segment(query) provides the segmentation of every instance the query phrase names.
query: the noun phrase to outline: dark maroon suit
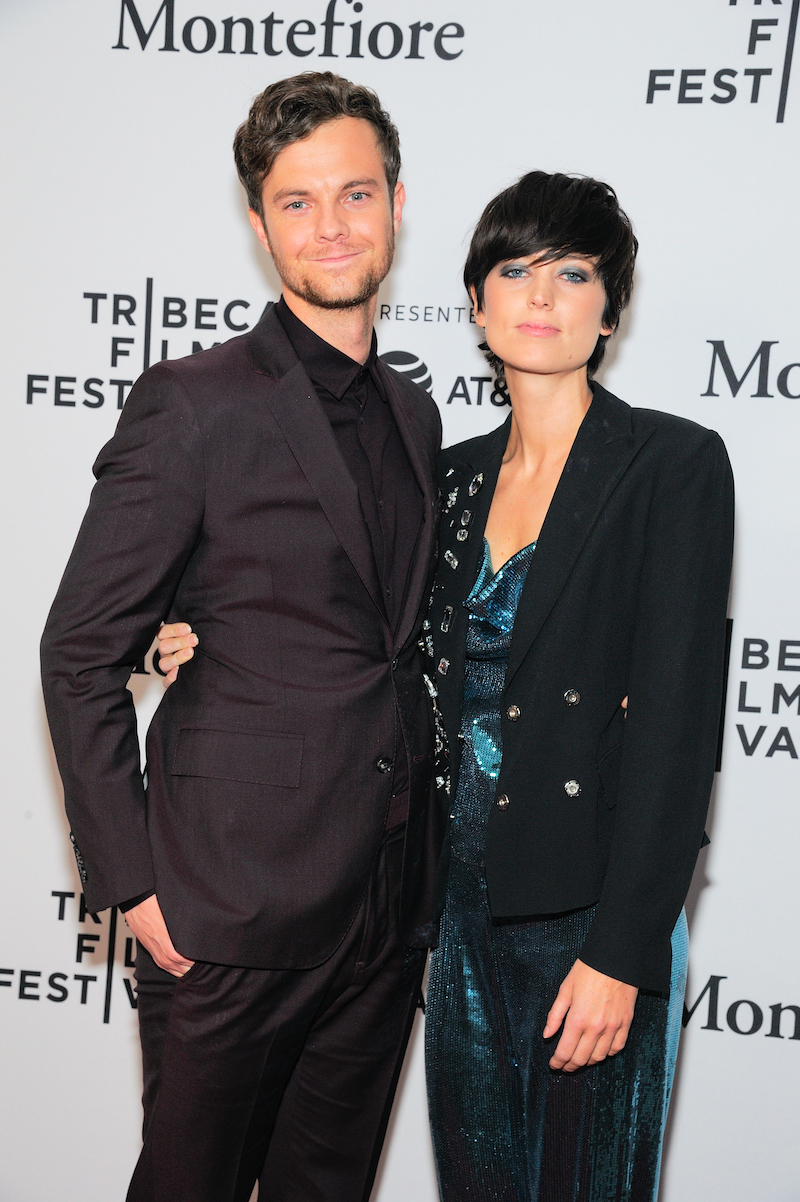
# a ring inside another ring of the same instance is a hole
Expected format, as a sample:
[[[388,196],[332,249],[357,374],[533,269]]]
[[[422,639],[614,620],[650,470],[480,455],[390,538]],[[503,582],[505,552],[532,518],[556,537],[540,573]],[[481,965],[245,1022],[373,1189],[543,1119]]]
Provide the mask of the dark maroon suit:
[[[407,944],[422,949],[429,940],[439,817],[430,804],[432,738],[416,643],[429,590],[436,526],[434,462],[440,436],[439,414],[427,394],[379,362],[374,367],[421,497],[418,535],[403,600],[395,616],[387,608],[364,510],[327,416],[277,315],[271,310],[249,334],[191,358],[157,365],[140,377],[123,411],[117,432],[94,465],[98,482],[42,640],[45,696],[87,903],[95,911],[155,890],[178,952],[201,964],[178,989],[188,997],[215,965],[276,974],[328,964],[335,977],[343,971],[335,960],[363,919],[362,943],[383,947],[362,907],[393,873],[400,900],[396,924]],[[173,614],[191,623],[201,640],[195,661],[165,696],[147,734],[148,783],[145,797],[128,676],[150,644],[160,622]],[[400,864],[374,875],[382,856],[397,748],[404,745],[409,791],[408,819]],[[229,1196],[219,1184],[213,1202]],[[356,947],[353,965],[365,963]]]

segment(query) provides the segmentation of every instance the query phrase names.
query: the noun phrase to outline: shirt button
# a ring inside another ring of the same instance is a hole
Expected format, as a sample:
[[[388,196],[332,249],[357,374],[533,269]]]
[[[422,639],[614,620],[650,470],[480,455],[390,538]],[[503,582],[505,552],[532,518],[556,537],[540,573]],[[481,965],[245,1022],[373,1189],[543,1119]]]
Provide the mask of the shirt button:
[[[567,796],[571,798],[578,797],[581,793],[581,785],[575,780],[568,780],[564,785],[564,789]]]
[[[521,715],[521,710],[517,705],[513,704],[507,708],[506,714],[509,721],[517,721]]]
[[[508,797],[506,794],[502,794],[497,798],[496,803],[497,807],[501,810],[506,810],[509,806],[510,802]]]
[[[571,707],[577,705],[581,699],[580,693],[575,688],[571,688],[566,690],[563,696],[566,704]]]
[[[392,771],[393,765],[393,761],[385,756],[377,760],[376,766],[379,772],[383,774],[388,774]]]

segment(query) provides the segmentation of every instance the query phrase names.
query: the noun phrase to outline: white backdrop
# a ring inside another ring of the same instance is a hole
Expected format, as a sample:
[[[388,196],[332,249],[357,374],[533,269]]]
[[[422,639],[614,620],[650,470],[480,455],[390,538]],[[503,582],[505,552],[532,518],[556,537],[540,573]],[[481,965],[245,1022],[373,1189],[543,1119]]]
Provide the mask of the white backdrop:
[[[0,77],[5,96],[2,142],[2,446],[5,682],[1,693],[4,782],[0,957],[0,1202],[112,1202],[122,1198],[138,1150],[139,1078],[127,927],[83,914],[38,688],[36,643],[87,500],[92,459],[114,429],[119,404],[146,362],[191,353],[254,323],[277,284],[250,230],[230,151],[231,138],[252,97],[273,79],[305,69],[331,68],[376,88],[401,130],[408,202],[396,266],[380,297],[379,349],[404,352],[428,364],[448,443],[487,429],[505,416],[493,402],[459,274],[471,227],[489,197],[528,169],[580,171],[611,181],[634,221],[642,245],[635,301],[603,373],[604,383],[631,403],[681,413],[721,431],[738,479],[738,518],[731,657],[724,753],[710,825],[712,845],[701,857],[690,903],[692,938],[689,1007],[666,1157],[661,1202],[796,1202],[800,1197],[800,1143],[796,1136],[800,1072],[800,965],[797,957],[800,711],[797,525],[800,506],[800,337],[797,324],[799,79],[790,75],[799,0],[619,0],[609,5],[590,0],[274,0],[69,0],[4,0],[0,12]],[[381,1173],[377,1202],[435,1202],[417,1030]],[[148,661],[132,681],[144,719],[157,702],[161,686]]]

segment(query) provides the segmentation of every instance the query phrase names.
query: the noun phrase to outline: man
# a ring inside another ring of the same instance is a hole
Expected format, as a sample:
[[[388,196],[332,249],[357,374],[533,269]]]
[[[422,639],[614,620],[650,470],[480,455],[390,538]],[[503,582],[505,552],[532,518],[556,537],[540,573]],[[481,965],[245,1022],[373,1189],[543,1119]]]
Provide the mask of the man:
[[[115,435],[95,463],[97,485],[42,639],[45,695],[78,865],[90,911],[120,904],[139,945],[136,972],[144,1067],[145,1142],[128,1194],[129,1202],[246,1202],[260,1174],[260,1202],[355,1202],[369,1195],[418,993],[429,932],[439,819],[430,799],[432,738],[416,645],[430,585],[436,514],[433,472],[441,425],[432,399],[379,361],[372,327],[378,286],[389,270],[404,200],[397,133],[374,94],[331,74],[306,74],[271,85],[254,103],[233,144],[254,230],[279,272],[284,295],[250,333],[209,351],[149,369],[133,388]],[[128,675],[170,612],[191,622],[201,639],[194,666],[169,690],[147,733],[147,798],[141,772]]]

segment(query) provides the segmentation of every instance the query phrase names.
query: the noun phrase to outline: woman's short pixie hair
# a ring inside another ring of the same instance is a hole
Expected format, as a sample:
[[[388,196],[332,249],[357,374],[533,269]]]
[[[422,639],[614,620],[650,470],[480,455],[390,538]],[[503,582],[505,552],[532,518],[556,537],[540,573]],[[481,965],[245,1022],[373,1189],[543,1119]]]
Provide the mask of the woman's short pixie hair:
[[[306,138],[323,124],[344,117],[364,119],[372,125],[382,158],[390,197],[393,196],[400,169],[400,148],[397,130],[375,92],[366,86],[356,84],[330,72],[306,72],[274,82],[255,98],[247,118],[239,127],[234,138],[234,155],[239,177],[246,190],[250,208],[263,218],[262,193],[264,182],[280,152],[290,145]]]
[[[475,291],[479,311],[484,305],[484,286],[487,275],[499,263],[523,256],[538,255],[546,262],[573,255],[594,259],[606,294],[603,324],[614,330],[631,296],[638,243],[628,217],[619,205],[616,193],[609,185],[589,177],[533,171],[494,198],[486,207],[474,231],[464,270],[464,280],[468,291]],[[593,376],[602,361],[608,336],[601,334],[587,366],[589,376]],[[493,370],[502,372],[502,362],[483,344]]]

